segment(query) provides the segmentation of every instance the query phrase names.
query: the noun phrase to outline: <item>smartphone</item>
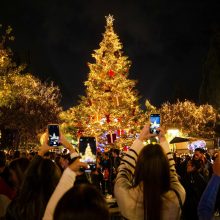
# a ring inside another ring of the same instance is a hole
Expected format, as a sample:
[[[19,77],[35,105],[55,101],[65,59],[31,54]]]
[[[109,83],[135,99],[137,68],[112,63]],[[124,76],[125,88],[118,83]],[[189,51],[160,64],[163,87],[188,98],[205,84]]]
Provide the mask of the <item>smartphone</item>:
[[[81,157],[81,161],[86,163],[88,164],[88,168],[84,171],[88,172],[92,172],[91,171],[96,169],[96,141],[95,137],[80,137],[79,144],[79,153]]]
[[[49,141],[48,145],[50,146],[57,147],[55,146],[60,146],[60,138],[59,125],[57,124],[49,124],[48,127],[48,131]]]
[[[151,114],[150,117],[150,133],[154,134],[158,134],[157,128],[161,127],[160,126],[160,114]]]

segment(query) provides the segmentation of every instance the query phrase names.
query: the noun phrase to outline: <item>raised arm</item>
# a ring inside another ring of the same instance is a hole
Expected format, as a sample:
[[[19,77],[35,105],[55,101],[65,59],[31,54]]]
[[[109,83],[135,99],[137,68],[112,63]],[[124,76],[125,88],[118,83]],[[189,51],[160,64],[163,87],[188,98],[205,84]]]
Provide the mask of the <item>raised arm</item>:
[[[137,159],[140,152],[144,146],[143,142],[152,137],[156,135],[150,134],[149,129],[149,125],[145,125],[140,134],[139,138],[134,141],[131,147],[128,152],[126,152],[121,160],[121,161],[120,165],[118,169],[118,173],[116,179],[115,188],[116,192],[118,187],[130,188],[131,186],[131,181],[132,183],[135,168]]]
[[[79,159],[77,159],[71,164],[70,164],[68,168],[66,168],[59,182],[50,199],[47,205],[43,218],[43,220],[51,220],[53,219],[53,215],[57,204],[61,198],[74,184],[76,176],[81,174],[80,169],[81,167],[86,168],[87,168],[87,164],[80,162]]]
[[[162,128],[158,128],[159,132],[158,138],[159,138],[160,145],[161,145],[163,149],[165,154],[166,154],[169,161],[170,171],[170,184],[171,190],[173,190],[177,195],[178,193],[181,200],[181,204],[183,204],[185,200],[185,190],[181,184],[178,178],[178,176],[176,172],[175,165],[175,161],[174,161],[172,153],[170,151],[169,145],[167,141],[165,136],[165,132]]]

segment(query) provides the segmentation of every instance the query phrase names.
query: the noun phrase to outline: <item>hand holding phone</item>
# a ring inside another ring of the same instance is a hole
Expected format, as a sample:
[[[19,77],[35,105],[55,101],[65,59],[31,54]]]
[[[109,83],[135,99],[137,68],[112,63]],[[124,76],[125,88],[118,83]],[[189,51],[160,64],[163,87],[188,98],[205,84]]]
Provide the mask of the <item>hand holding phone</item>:
[[[160,126],[160,114],[151,114],[150,117],[150,133],[153,134],[157,134],[160,132],[157,130]]]
[[[69,165],[69,168],[75,172],[76,172],[77,175],[81,175],[87,167],[88,165],[85,163],[83,161],[82,163],[78,157],[76,160]]]
[[[57,124],[49,124],[48,127],[48,145],[54,147],[60,146],[60,136],[59,125]]]

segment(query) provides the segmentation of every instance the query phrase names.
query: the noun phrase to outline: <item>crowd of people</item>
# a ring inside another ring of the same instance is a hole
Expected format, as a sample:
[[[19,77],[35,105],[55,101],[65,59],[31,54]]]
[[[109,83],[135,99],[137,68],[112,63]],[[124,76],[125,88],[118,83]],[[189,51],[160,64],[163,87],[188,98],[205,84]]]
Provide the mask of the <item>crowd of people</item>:
[[[64,220],[73,219],[77,220],[94,219],[111,219],[111,209],[107,202],[110,197],[117,199],[113,207],[118,207],[120,214],[116,219],[143,220],[175,220],[179,219],[190,220],[211,220],[220,209],[220,194],[219,190],[220,178],[220,154],[216,154],[211,157],[203,149],[197,148],[192,156],[188,155],[180,157],[170,152],[169,145],[166,139],[164,129],[158,128],[157,134],[150,134],[149,125],[145,125],[139,136],[127,152],[120,153],[119,149],[113,149],[108,152],[97,152],[97,167],[89,172],[85,172],[88,165],[81,161],[77,151],[61,133],[60,140],[65,149],[62,153],[56,153],[51,146],[48,146],[48,133],[44,137],[43,143],[38,152],[33,151],[28,153],[16,151],[0,151],[0,219],[13,220],[53,220]],[[143,145],[144,141],[149,140],[157,135],[158,143]]]

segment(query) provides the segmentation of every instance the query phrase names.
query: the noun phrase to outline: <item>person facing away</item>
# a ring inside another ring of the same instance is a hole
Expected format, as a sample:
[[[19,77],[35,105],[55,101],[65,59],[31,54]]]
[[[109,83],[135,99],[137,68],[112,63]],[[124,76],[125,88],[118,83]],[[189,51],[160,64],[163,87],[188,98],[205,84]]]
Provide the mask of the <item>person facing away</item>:
[[[104,198],[101,194],[96,188],[95,186],[88,184],[78,184],[65,193],[63,197],[61,198],[56,207],[54,214],[54,220],[73,220],[71,219],[78,220],[86,220],[90,219],[99,220],[108,220],[109,218],[109,213],[108,208],[106,202]]]
[[[181,212],[181,207],[185,199],[185,191],[178,179],[175,168],[175,164],[172,155],[169,150],[169,146],[164,135],[164,131],[162,128],[158,128],[158,137],[161,144],[148,144],[146,147],[142,142],[156,135],[150,134],[149,125],[145,125],[140,134],[139,138],[135,140],[132,146],[122,159],[119,167],[115,185],[114,192],[120,211],[125,218],[131,220],[176,220],[180,218]]]
[[[61,175],[61,171],[58,167],[52,160],[43,158],[44,154],[52,148],[45,145],[42,145],[40,150],[38,153],[29,165],[28,169],[26,171],[24,179],[19,191],[16,197],[10,204],[7,209],[6,216],[5,220],[27,220],[31,219],[36,220],[41,220],[43,216],[47,203],[55,188],[59,181]],[[47,136],[44,137],[47,138]]]
[[[25,175],[25,171],[26,171],[28,167],[30,162],[29,159],[20,157],[22,158],[18,158],[13,160],[9,163],[8,169],[9,167],[10,177],[11,181],[13,185],[17,192],[19,190],[23,181]]]

